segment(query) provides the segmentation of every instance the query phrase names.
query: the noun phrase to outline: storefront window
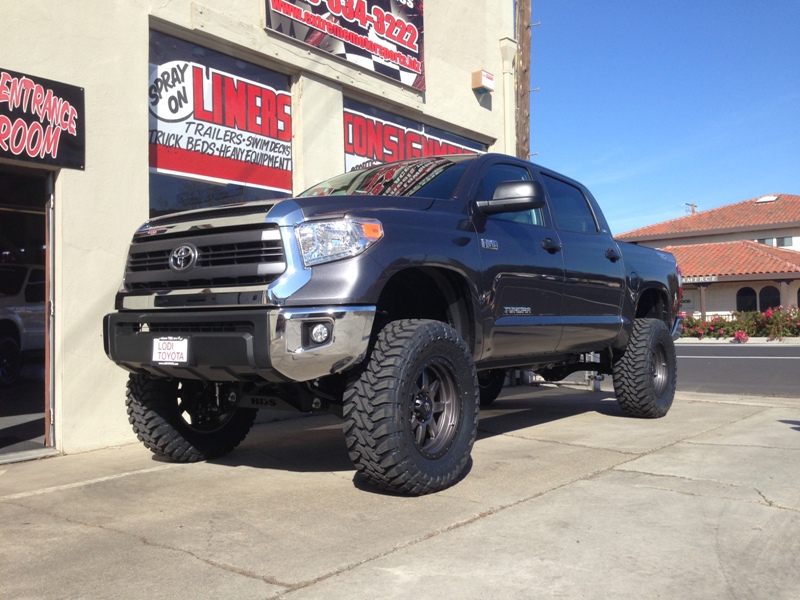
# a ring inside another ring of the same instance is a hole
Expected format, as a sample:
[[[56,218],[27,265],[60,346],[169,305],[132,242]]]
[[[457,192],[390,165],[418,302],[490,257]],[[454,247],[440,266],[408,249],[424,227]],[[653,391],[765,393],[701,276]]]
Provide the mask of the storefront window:
[[[240,202],[289,196],[292,191],[292,119],[288,77],[264,68],[158,32],[150,32],[150,84],[148,90],[150,158],[150,217],[170,212]]]

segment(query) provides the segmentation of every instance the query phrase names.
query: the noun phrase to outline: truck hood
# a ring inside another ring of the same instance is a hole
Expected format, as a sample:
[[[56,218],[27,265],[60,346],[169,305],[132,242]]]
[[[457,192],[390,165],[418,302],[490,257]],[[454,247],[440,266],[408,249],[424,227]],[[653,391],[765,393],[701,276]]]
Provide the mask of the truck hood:
[[[134,233],[134,240],[146,237],[197,230],[262,223],[266,221],[276,222],[282,225],[291,225],[304,220],[333,219],[342,218],[352,211],[381,210],[398,210],[425,211],[435,202],[434,198],[378,196],[315,196],[228,204],[221,206],[173,213],[148,220]]]

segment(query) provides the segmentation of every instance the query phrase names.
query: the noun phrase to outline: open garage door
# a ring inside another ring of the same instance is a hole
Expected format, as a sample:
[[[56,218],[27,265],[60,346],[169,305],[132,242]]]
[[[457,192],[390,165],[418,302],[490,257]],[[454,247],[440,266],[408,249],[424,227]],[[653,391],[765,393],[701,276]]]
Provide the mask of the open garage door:
[[[50,270],[48,234],[48,207],[51,197],[53,175],[49,171],[0,165],[0,460],[11,458],[14,454],[40,450],[52,444],[50,400],[49,321],[50,309],[49,296]]]

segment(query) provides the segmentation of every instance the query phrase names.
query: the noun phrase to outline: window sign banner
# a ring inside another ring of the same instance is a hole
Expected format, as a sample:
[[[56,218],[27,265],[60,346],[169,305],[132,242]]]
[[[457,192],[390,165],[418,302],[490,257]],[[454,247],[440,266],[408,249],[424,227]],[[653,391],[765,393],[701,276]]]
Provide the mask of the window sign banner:
[[[404,84],[421,90],[425,89],[423,42],[423,0],[266,0],[268,28],[335,55],[368,70],[390,77]]]
[[[344,113],[345,167],[347,171],[372,165],[419,157],[453,154],[480,153],[486,151],[486,146],[478,142],[439,130],[352,100],[346,99]]]
[[[82,88],[42,78],[6,70],[0,68],[0,157],[51,166],[84,170],[85,164],[85,125],[84,92]]]
[[[189,177],[193,179],[258,187],[290,194],[292,190],[292,164],[291,141],[292,131],[291,96],[288,90],[288,79],[284,77],[286,90],[224,70],[224,61],[230,61],[232,70],[240,61],[225,57],[222,68],[187,59],[151,61],[148,99],[150,118],[149,136],[151,172]],[[219,55],[202,48],[192,56]],[[249,68],[276,74],[249,64]]]

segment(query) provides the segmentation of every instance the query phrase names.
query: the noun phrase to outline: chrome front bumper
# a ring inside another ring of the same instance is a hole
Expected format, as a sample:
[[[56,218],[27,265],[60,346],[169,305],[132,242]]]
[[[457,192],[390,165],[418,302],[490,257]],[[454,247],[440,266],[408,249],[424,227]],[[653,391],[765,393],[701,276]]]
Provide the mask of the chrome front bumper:
[[[104,322],[104,341],[106,354],[119,365],[133,372],[151,374],[157,377],[170,377],[211,381],[233,381],[249,379],[307,381],[346,370],[364,358],[367,352],[375,311],[375,306],[279,308],[220,311],[123,311],[106,315]],[[164,337],[188,339],[188,359],[185,364],[161,364],[153,361],[154,342]],[[310,331],[316,324],[325,324],[331,335],[324,341],[318,344],[310,338]]]
[[[285,309],[270,312],[270,356],[274,369],[291,380],[304,381],[343,371],[364,358],[366,354],[375,314],[375,306],[358,306],[354,307]],[[322,344],[316,344],[309,339],[309,330],[318,324],[324,324],[330,328],[330,339]]]

